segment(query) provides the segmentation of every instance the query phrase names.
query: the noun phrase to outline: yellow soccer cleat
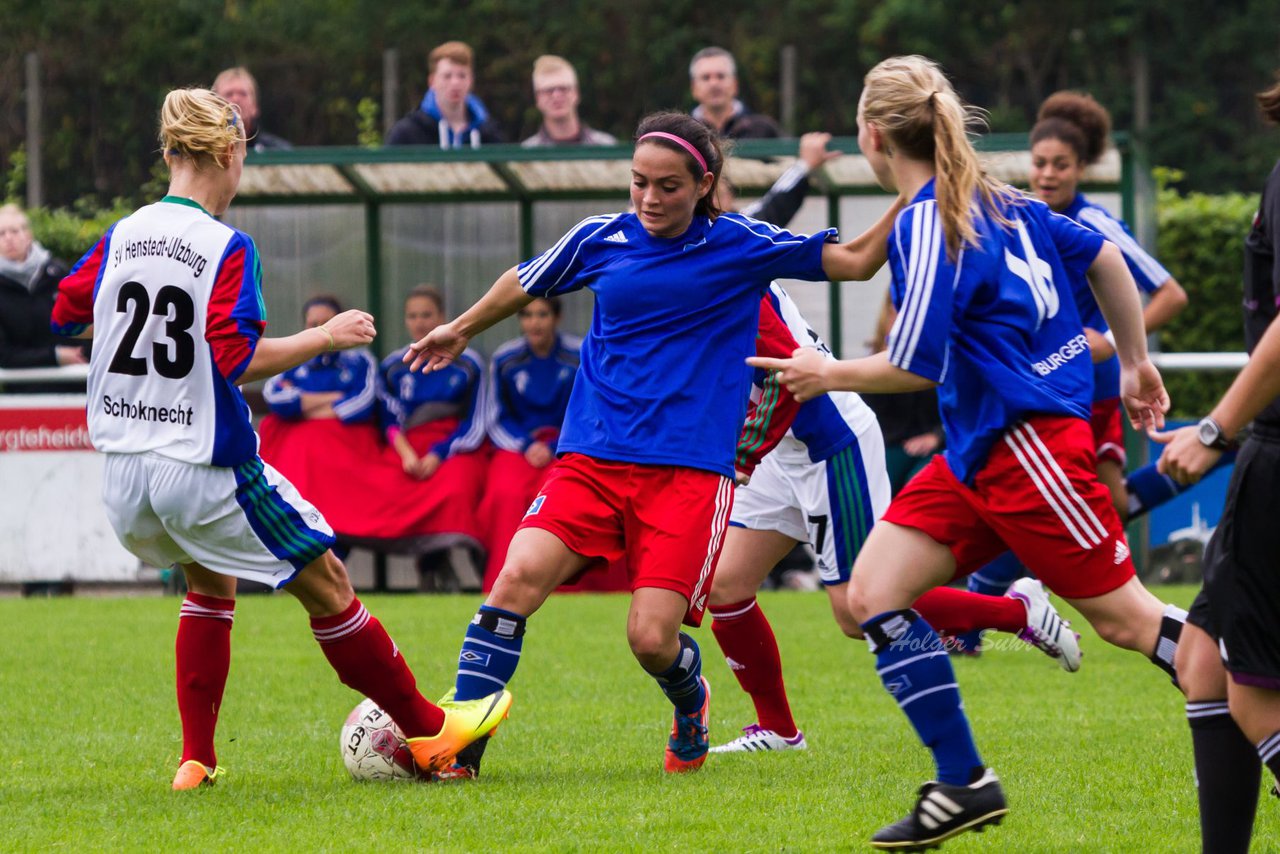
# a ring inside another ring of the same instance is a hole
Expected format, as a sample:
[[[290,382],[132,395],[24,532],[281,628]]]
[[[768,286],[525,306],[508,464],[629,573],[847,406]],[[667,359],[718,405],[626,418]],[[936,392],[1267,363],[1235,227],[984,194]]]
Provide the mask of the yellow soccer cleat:
[[[214,785],[218,777],[224,773],[224,769],[220,766],[210,769],[197,760],[192,759],[182,763],[179,768],[172,783],[172,790],[177,791],[190,790]]]
[[[452,689],[438,704],[445,713],[445,721],[440,733],[430,736],[406,739],[421,772],[431,773],[447,769],[460,751],[483,737],[491,735],[508,715],[513,701],[513,695],[505,689],[485,697],[467,701],[455,701]]]

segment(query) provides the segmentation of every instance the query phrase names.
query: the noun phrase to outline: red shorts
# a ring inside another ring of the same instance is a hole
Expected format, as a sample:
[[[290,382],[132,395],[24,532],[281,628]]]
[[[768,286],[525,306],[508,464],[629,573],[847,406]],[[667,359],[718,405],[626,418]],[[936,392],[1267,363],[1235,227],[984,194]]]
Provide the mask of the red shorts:
[[[883,520],[919,530],[950,549],[957,563],[956,577],[968,575],[1009,549],[1056,594],[1073,600],[1100,596],[1123,585],[1135,574],[1122,528],[1107,489],[1098,481],[1090,425],[1081,419],[1043,415],[1014,425],[997,441],[971,489],[957,480],[942,456],[937,456],[892,500]]]
[[[701,622],[716,565],[724,540],[733,498],[733,481],[717,473],[684,467],[648,465],[603,460],[573,453],[562,456],[552,467],[545,482],[521,523],[519,528],[540,528],[557,536],[572,552],[609,562],[625,556],[631,591],[644,587],[668,589],[684,595],[690,602],[684,623],[697,627]]]
[[[1128,461],[1125,447],[1123,425],[1123,414],[1119,398],[1110,398],[1093,402],[1091,414],[1091,424],[1095,451],[1098,462],[1112,461],[1123,469]]]

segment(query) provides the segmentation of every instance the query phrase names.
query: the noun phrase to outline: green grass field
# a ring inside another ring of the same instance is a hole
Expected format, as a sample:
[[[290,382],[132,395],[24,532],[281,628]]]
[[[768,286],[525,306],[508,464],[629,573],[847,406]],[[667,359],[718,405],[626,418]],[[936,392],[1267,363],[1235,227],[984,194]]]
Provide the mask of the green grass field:
[[[870,832],[905,813],[933,767],[907,723],[878,683],[866,646],[839,636],[821,594],[781,593],[761,597],[781,642],[794,710],[812,748],[804,753],[713,757],[699,774],[671,778],[660,771],[671,708],[630,657],[624,638],[625,599],[615,596],[555,596],[530,623],[511,718],[489,748],[481,781],[468,785],[356,784],[344,773],[338,748],[339,725],[359,697],[338,683],[313,642],[302,610],[289,596],[246,596],[239,604],[231,674],[219,728],[219,759],[230,771],[217,788],[178,795],[167,790],[181,747],[172,683],[172,644],[179,601],[175,598],[0,600],[5,641],[0,659],[0,850],[70,849],[153,850],[620,850],[803,851],[863,849]],[[947,852],[1199,851],[1190,748],[1180,695],[1142,657],[1106,648],[1086,630],[1084,667],[1068,675],[1035,650],[1001,650],[956,665],[980,748],[1004,781],[1012,812],[1001,827],[946,843]],[[431,697],[451,686],[454,656],[477,597],[368,596],[366,603],[386,624]],[[706,627],[697,632],[712,687],[712,740],[722,742],[754,718]],[[1255,833],[1255,851],[1280,849],[1280,804],[1266,798]],[[1169,587],[1164,597],[1186,605],[1194,591]]]

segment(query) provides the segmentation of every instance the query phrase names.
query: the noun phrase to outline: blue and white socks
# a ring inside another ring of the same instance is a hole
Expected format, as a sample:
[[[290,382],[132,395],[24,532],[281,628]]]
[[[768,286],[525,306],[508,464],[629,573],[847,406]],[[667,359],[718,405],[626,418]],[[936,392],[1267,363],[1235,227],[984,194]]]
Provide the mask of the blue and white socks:
[[[936,633],[914,610],[882,612],[861,625],[877,659],[877,670],[883,684],[909,718],[921,740],[934,756],[939,782],[951,785],[968,785],[983,773],[984,767],[975,745],[948,655]]]
[[[483,604],[468,627],[459,655],[455,686],[455,700],[464,701],[485,697],[505,688],[514,673],[519,661],[526,624],[525,616]]]
[[[688,715],[698,713],[705,701],[705,689],[700,678],[702,662],[698,645],[688,634],[681,632],[679,636],[680,650],[674,662],[664,671],[651,674],[678,712]]]

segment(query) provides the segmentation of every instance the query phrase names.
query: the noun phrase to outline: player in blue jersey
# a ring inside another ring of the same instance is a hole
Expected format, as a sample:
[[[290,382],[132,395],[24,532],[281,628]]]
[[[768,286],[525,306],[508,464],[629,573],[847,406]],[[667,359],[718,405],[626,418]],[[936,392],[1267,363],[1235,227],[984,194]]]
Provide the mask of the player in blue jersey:
[[[286,420],[336,419],[345,424],[362,423],[371,419],[375,412],[377,365],[368,350],[362,348],[326,353],[268,380],[262,393],[272,413]],[[342,312],[343,308],[335,296],[319,295],[307,300],[303,307],[304,329],[318,328]]]
[[[557,298],[539,298],[518,311],[522,336],[497,347],[490,362],[490,409],[489,436],[494,448],[478,513],[486,538],[487,557],[483,591],[490,591],[505,560],[509,543],[523,514],[540,489],[550,469],[570,395],[580,363],[581,338],[557,331],[562,306]]]
[[[170,179],[167,195],[114,224],[61,282],[51,318],[55,333],[95,338],[89,376],[89,423],[92,442],[104,455],[103,499],[112,525],[124,546],[154,566],[180,565],[190,589],[180,609],[176,645],[176,683],[184,746],[172,789],[185,791],[207,786],[221,778],[213,740],[229,669],[237,578],[252,579],[293,594],[309,614],[314,637],[342,682],[381,705],[404,731],[420,769],[436,772],[467,744],[496,727],[511,704],[507,691],[472,706],[439,708],[423,698],[399,649],[354,593],[342,562],[332,553],[333,532],[321,514],[257,454],[258,442],[239,385],[273,376],[324,354],[369,344],[375,334],[372,316],[360,311],[342,312],[323,324],[284,338],[266,338],[261,266],[253,238],[219,221],[237,192],[246,151],[243,122],[234,106],[207,89],[181,89],[168,92],[161,111],[160,142]]]
[[[946,456],[935,457],[891,503],[857,557],[849,588],[849,604],[873,647],[880,677],[934,756],[938,779],[925,785],[911,814],[874,834],[873,847],[913,851],[1001,819],[1008,808],[998,780],[977,754],[950,663],[932,627],[909,607],[925,591],[972,571],[1010,548],[1053,590],[1071,601],[1109,642],[1154,655],[1167,669],[1182,626],[1136,578],[1119,519],[1095,471],[1089,413],[1092,382],[1087,340],[1068,287],[1071,275],[1088,275],[1117,340],[1123,401],[1135,425],[1161,425],[1169,402],[1158,373],[1147,356],[1137,292],[1118,249],[1098,235],[983,174],[966,132],[967,111],[937,65],[920,56],[887,59],[868,72],[858,114],[860,146],[881,184],[910,198],[889,239],[893,299],[899,313],[885,353],[838,363],[807,349],[786,360],[751,359],[753,366],[781,369],[783,382],[803,399],[833,390],[904,392],[936,385],[947,439]]]
[[[594,314],[557,449],[559,458],[516,533],[495,587],[469,627],[460,654],[455,698],[489,693],[506,684],[517,666],[527,619],[556,587],[597,562],[625,555],[632,591],[626,634],[634,655],[676,708],[663,768],[673,772],[698,769],[706,758],[708,693],[697,643],[679,627],[700,624],[732,503],[735,447],[747,406],[752,373],[743,360],[754,351],[761,296],[774,278],[865,280],[883,263],[892,210],[866,234],[846,244],[836,244],[834,229],[805,237],[717,208],[714,193],[724,160],[717,139],[705,126],[684,114],[660,113],[640,122],[631,168],[631,199],[636,212],[591,217],[578,224],[546,252],[507,271],[476,305],[411,347],[412,367],[447,368],[463,351],[471,337],[541,296],[553,296],[588,287],[595,295]]]
[[[1085,171],[1102,157],[1109,143],[1111,120],[1108,111],[1088,94],[1062,90],[1045,99],[1031,133],[1031,188],[1051,209],[1101,234],[1120,249],[1137,286],[1151,297],[1143,312],[1144,326],[1149,335],[1162,327],[1187,306],[1186,292],[1168,271],[1136,241],[1124,223],[1079,190]],[[1086,279],[1080,276],[1072,283],[1074,296],[1089,343],[1095,381],[1091,412],[1099,479],[1106,485],[1122,521],[1129,516],[1130,502],[1124,471],[1126,456],[1119,398],[1120,368],[1110,331]],[[968,590],[998,596],[1026,570],[1014,555],[1005,554],[967,579]],[[1172,497],[1166,481],[1151,469],[1135,475],[1142,505],[1148,510],[1156,494]],[[974,647],[977,638],[968,635],[960,641],[967,647]]]

